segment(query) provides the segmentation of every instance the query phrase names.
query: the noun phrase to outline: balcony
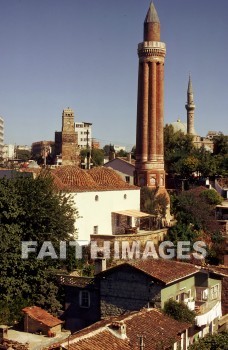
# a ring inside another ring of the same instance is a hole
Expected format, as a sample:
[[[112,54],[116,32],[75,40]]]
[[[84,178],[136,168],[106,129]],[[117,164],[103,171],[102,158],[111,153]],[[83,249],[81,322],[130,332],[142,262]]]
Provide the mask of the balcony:
[[[210,302],[201,303],[203,304],[199,305],[199,309],[195,318],[195,324],[199,327],[203,326],[208,325],[214,320],[217,318],[220,318],[222,315],[221,305],[221,301],[217,300],[214,300]],[[196,305],[197,305],[197,301],[196,300]]]

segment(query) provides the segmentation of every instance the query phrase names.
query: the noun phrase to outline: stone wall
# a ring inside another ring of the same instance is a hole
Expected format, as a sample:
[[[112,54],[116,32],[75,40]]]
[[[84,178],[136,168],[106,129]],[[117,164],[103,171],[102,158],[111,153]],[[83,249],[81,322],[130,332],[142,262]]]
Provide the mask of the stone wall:
[[[104,245],[104,242],[110,242],[110,258],[112,259],[114,256],[114,244],[119,244],[120,258],[122,257],[121,252],[122,254],[122,242],[127,242],[131,245],[135,242],[139,242],[140,250],[141,253],[143,253],[145,249],[147,242],[153,242],[154,246],[156,247],[160,242],[164,241],[167,234],[167,228],[153,231],[140,231],[137,233],[133,234],[129,234],[107,235],[90,235],[91,242],[92,241],[96,241],[97,245],[101,247],[105,246]]]
[[[136,311],[148,306],[153,307],[161,307],[161,284],[155,282],[152,278],[130,266],[122,266],[121,269],[114,269],[104,276],[100,281],[101,318],[105,318],[111,316],[116,316],[129,311]]]

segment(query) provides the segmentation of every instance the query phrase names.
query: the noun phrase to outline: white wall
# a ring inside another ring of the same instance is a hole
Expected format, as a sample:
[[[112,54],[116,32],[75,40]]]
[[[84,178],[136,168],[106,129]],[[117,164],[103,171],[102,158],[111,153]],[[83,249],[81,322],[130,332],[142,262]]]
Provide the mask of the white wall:
[[[74,199],[75,207],[78,209],[79,215],[82,218],[77,219],[75,225],[78,230],[78,240],[90,240],[90,235],[94,233],[94,226],[98,226],[98,234],[112,235],[111,213],[114,211],[118,211],[130,209],[140,210],[140,188],[135,190],[125,190],[107,191],[85,192],[81,192],[72,194]],[[98,196],[98,201],[94,200],[96,195]],[[125,200],[124,195],[128,196]]]

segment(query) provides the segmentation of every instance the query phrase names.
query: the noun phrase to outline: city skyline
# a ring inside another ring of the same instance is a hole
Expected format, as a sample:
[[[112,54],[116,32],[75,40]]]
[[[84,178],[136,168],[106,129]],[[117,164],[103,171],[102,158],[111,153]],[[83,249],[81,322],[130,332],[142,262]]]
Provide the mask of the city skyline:
[[[29,144],[41,140],[54,140],[54,132],[61,129],[61,119],[62,111],[69,106],[75,113],[75,121],[88,121],[93,123],[93,136],[103,145],[109,143],[120,144],[130,148],[135,145],[136,131],[138,61],[137,50],[138,43],[143,42],[143,24],[150,2],[146,0],[98,0],[94,1],[84,0],[62,0],[34,1],[0,0],[0,44],[2,48],[0,79],[1,83],[0,98],[0,114],[5,120],[5,143]],[[165,66],[165,107],[164,124],[174,122],[179,118],[186,123],[187,119],[185,107],[189,73],[191,73],[196,108],[195,113],[195,129],[199,135],[204,136],[210,129],[227,133],[227,88],[228,74],[225,66],[228,49],[226,42],[228,27],[226,16],[228,9],[227,0],[219,0],[216,4],[211,0],[192,1],[174,0],[154,0],[161,25],[161,40],[167,44],[167,52]]]

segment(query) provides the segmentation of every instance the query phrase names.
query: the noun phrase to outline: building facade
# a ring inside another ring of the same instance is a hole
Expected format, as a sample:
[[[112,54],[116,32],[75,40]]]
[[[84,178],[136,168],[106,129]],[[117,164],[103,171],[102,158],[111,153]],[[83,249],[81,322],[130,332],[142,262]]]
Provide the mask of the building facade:
[[[90,150],[92,147],[92,124],[88,122],[76,122],[75,125],[75,131],[77,135],[78,143],[78,147],[81,149],[89,148]]]
[[[13,144],[5,144],[3,147],[3,156],[2,154],[4,161],[7,161],[15,158],[15,145]]]
[[[155,8],[153,3],[151,3],[144,22],[144,41],[138,45],[139,66],[138,77],[138,92],[137,115],[136,144],[135,184],[141,187],[146,186],[153,188],[165,188],[164,153],[163,128],[164,108],[164,61],[166,53],[166,44],[160,41],[160,22]]]

